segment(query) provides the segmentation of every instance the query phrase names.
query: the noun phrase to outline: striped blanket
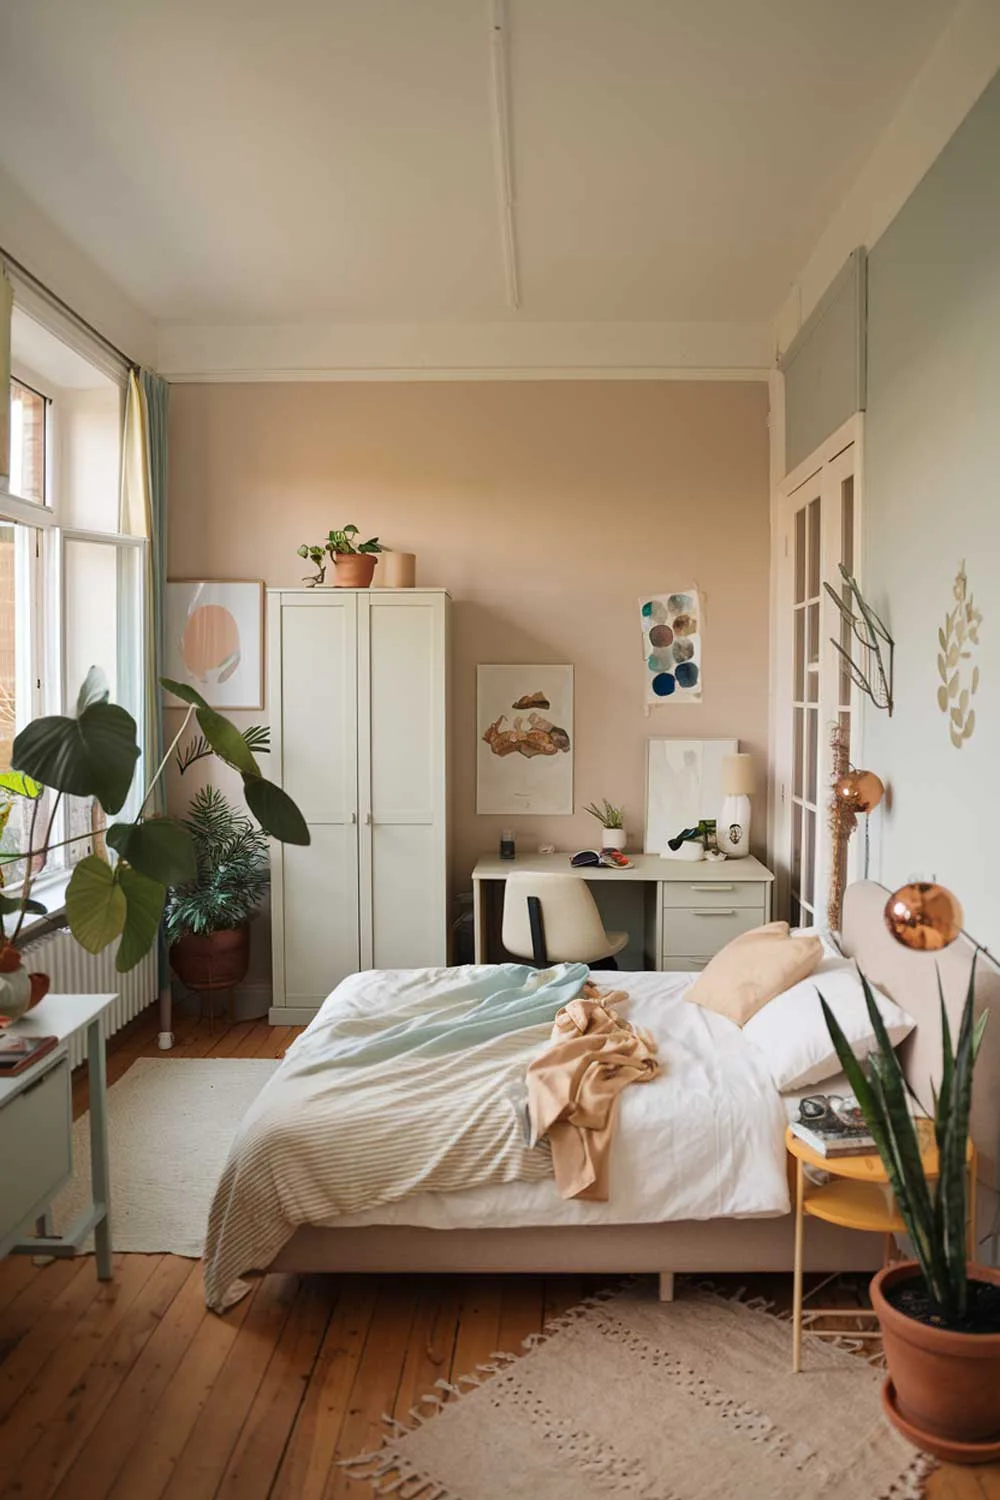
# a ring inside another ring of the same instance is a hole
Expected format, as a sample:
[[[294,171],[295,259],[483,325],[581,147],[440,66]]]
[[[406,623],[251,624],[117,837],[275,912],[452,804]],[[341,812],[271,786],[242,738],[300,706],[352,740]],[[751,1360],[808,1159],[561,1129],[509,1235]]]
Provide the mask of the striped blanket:
[[[240,1276],[267,1266],[300,1224],[322,1224],[423,1191],[453,1191],[484,1184],[535,1180],[553,1173],[548,1145],[531,1146],[522,1123],[527,1064],[548,1044],[555,1013],[582,991],[589,974],[584,965],[562,965],[540,972],[516,964],[448,969],[364,972],[343,981],[293,1047],[242,1121],[218,1186],[209,1217],[204,1268],[206,1303],[221,1312],[246,1292]]]

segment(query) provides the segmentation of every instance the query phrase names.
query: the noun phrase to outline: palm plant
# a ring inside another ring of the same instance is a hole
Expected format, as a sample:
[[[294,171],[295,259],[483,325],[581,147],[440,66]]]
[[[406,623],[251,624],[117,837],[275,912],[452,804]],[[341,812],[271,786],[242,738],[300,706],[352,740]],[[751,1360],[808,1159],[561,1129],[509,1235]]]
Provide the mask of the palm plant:
[[[940,1085],[933,1093],[933,1130],[939,1158],[937,1179],[928,1179],[910,1103],[911,1091],[866,978],[861,976],[868,1011],[878,1047],[867,1059],[867,1070],[859,1063],[831,1009],[819,994],[829,1033],[877,1148],[929,1294],[944,1326],[957,1326],[965,1317],[968,1304],[967,1263],[967,1146],[974,1065],[989,1013],[974,1019],[974,962],[955,1047],[938,975],[943,1052]]]
[[[186,932],[201,936],[242,927],[259,906],[269,881],[267,836],[248,819],[237,811],[217,788],[209,784],[197,792],[182,823],[192,839],[197,869],[196,878],[170,888],[164,916],[164,930],[167,942],[171,945]]]

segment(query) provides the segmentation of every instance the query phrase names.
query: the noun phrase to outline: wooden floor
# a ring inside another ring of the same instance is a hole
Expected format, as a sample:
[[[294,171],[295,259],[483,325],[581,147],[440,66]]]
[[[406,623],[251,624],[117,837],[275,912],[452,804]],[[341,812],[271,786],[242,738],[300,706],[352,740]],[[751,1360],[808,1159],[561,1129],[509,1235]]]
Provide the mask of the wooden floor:
[[[266,1500],[370,1500],[371,1488],[348,1478],[333,1462],[379,1443],[384,1412],[404,1420],[419,1396],[489,1360],[495,1349],[517,1351],[523,1338],[601,1283],[576,1277],[266,1277],[224,1318],[205,1312],[199,1263],[167,1255],[118,1255],[114,1282],[103,1286],[95,1280],[92,1256],[38,1268],[23,1256],[0,1262],[0,1496],[32,1500],[159,1500]],[[211,1029],[207,1022],[179,1018],[175,1051],[157,1053],[155,1016],[147,1013],[112,1042],[108,1075],[113,1082],[139,1057],[280,1056],[296,1031],[259,1022]],[[1000,1500],[999,1467],[979,1470],[941,1469],[927,1492],[935,1500]],[[752,1290],[787,1299],[789,1278],[755,1278]],[[74,1108],[86,1109],[86,1080],[74,1082]]]

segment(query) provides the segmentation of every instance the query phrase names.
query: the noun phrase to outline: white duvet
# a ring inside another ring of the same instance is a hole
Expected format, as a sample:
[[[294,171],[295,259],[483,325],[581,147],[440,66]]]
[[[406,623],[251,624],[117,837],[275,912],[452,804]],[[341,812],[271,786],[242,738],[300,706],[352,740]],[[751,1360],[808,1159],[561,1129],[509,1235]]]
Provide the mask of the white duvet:
[[[630,998],[620,1014],[656,1038],[662,1070],[653,1082],[623,1091],[611,1161],[611,1200],[603,1205],[561,1200],[553,1179],[530,1183],[508,1183],[449,1193],[421,1193],[402,1201],[331,1221],[339,1228],[366,1225],[406,1225],[433,1228],[488,1228],[662,1221],[779,1215],[789,1211],[784,1145],[785,1109],[762,1059],[735,1024],[682,999],[694,975],[666,973],[593,973],[595,982],[626,991]],[[335,1014],[340,1002],[336,990],[325,1002],[314,1026]]]

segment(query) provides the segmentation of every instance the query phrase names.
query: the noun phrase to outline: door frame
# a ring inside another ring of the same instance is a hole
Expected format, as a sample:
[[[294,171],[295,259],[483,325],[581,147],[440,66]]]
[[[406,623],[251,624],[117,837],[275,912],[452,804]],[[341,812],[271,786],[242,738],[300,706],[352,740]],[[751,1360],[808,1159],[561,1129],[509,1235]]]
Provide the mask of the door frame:
[[[786,855],[790,824],[792,768],[790,756],[792,711],[792,649],[788,588],[792,570],[789,543],[795,496],[810,481],[828,470],[830,480],[837,478],[838,462],[853,447],[853,512],[855,575],[861,583],[864,569],[864,415],[857,412],[773,487],[771,503],[769,780],[768,785],[768,845],[775,878],[773,913],[777,918],[788,914],[790,901],[790,873]],[[828,719],[821,720],[817,780],[817,850],[827,851],[829,833],[823,797],[831,778],[832,759]],[[839,673],[839,657],[830,642],[834,606],[823,593],[820,614],[820,661],[821,683],[835,681]],[[851,760],[863,765],[863,717],[858,689],[851,688]],[[853,839],[848,850],[848,881],[858,877],[860,840]],[[817,858],[817,866],[825,873],[827,865],[825,858]],[[830,519],[826,509],[823,516],[824,536]]]

